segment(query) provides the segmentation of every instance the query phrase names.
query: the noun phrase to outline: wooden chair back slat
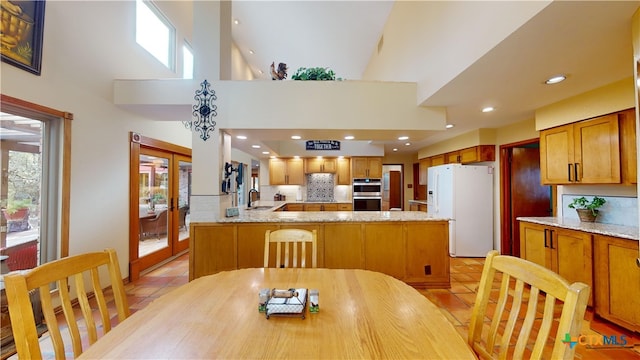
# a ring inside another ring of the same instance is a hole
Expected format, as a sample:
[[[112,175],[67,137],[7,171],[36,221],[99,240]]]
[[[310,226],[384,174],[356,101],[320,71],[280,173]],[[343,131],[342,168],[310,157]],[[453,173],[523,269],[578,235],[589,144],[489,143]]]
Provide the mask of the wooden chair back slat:
[[[481,359],[521,359],[529,355],[531,359],[541,359],[544,351],[546,357],[550,352],[553,359],[572,359],[575,353],[575,347],[568,346],[563,341],[567,333],[572,337],[579,336],[589,295],[590,288],[586,284],[580,283],[569,284],[566,280],[554,272],[539,265],[516,257],[499,255],[497,251],[490,251],[486,259],[469,328],[468,342]],[[488,312],[494,281],[499,273],[502,277],[498,296],[493,313]],[[544,297],[544,308],[540,315],[539,302]],[[563,306],[558,319],[556,315],[557,306]],[[487,317],[491,318],[490,326],[485,326],[485,321]],[[551,348],[549,337],[553,339]],[[536,332],[535,339],[531,339]],[[558,329],[552,334],[554,328]],[[556,321],[558,326],[553,326]]]
[[[82,333],[86,333],[89,345],[95,343],[99,336],[111,330],[111,317],[103,291],[99,269],[106,268],[117,311],[118,323],[124,320],[130,315],[116,253],[112,248],[104,251],[77,255],[57,260],[26,271],[7,274],[4,278],[13,332],[19,359],[42,359],[29,292],[33,289],[39,289],[42,309],[53,346],[56,359],[64,359],[66,349],[57,319],[51,294],[52,284],[54,284],[69,334],[74,357],[78,357],[83,351],[83,340]],[[97,304],[102,330],[99,335],[99,327],[94,318],[94,311],[90,305],[93,298]],[[72,277],[73,292],[70,291],[69,281]],[[85,322],[82,327],[77,326],[79,321]],[[86,290],[89,283],[90,289]]]
[[[275,265],[277,268],[284,267],[298,267],[298,263],[303,268],[307,267],[307,252],[306,248],[308,243],[311,247],[311,260],[313,269],[317,267],[317,230],[289,229],[280,229],[275,231],[268,230],[265,234],[264,257],[264,267],[269,267],[270,255],[270,247],[273,242],[276,246],[276,254]]]

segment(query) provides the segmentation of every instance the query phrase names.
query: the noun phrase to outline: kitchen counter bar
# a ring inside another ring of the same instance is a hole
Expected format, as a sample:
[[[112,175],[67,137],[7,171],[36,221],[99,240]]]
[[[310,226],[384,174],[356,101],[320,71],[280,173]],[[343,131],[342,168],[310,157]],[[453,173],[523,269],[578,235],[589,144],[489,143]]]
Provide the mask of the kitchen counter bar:
[[[570,219],[554,217],[518,217],[517,220],[544,225],[547,225],[574,230],[582,231],[590,233],[616,237],[639,241],[640,239],[639,227],[626,226],[609,224],[582,222],[576,219]]]
[[[190,226],[190,280],[222,271],[246,268],[263,267],[265,231],[286,228],[297,228],[318,231],[317,260],[319,267],[342,269],[363,269],[381,272],[397,278],[417,288],[449,288],[450,284],[448,237],[449,219],[429,217],[425,212],[403,211],[272,211],[288,202],[275,202],[271,208],[268,203],[260,202],[255,205],[261,208],[249,210],[240,208],[238,216],[221,218],[210,222],[193,222]]]

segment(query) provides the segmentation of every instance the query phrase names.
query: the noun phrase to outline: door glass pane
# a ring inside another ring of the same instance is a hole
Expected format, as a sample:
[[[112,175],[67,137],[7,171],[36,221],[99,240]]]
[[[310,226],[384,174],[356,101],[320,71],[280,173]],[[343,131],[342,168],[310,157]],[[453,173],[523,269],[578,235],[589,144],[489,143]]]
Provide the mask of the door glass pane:
[[[170,159],[166,158],[140,154],[139,179],[139,214],[140,218],[139,237],[139,258],[168,246],[168,197],[169,176],[168,172]]]
[[[179,161],[178,186],[178,200],[179,216],[178,223],[179,241],[187,241],[189,238],[189,232],[190,214],[189,209],[190,209],[191,181],[192,169],[191,162]]]
[[[2,231],[0,241],[0,253],[2,257],[2,272],[27,269],[35,267],[39,264],[40,237],[42,160],[41,151],[43,122],[9,114],[0,113],[0,138],[2,145],[0,152],[0,167],[2,171],[2,178],[0,192],[0,205],[2,209],[1,220]]]

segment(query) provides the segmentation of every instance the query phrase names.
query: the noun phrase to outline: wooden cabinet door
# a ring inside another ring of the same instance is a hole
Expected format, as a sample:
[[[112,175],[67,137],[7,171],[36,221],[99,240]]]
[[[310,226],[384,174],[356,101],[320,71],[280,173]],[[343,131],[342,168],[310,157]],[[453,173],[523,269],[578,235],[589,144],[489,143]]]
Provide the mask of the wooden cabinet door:
[[[322,204],[322,211],[338,211],[338,204]]]
[[[288,203],[286,206],[286,210],[289,211],[304,211],[304,204],[292,204]]]
[[[541,183],[546,185],[553,184],[568,184],[574,182],[568,178],[575,179],[573,166],[574,160],[574,145],[573,124],[567,125],[540,131],[540,157]]]
[[[635,262],[638,255],[638,241],[599,235],[594,235],[594,249],[595,311],[600,316],[633,331],[640,332],[640,268],[636,266]]]
[[[269,181],[270,185],[304,185],[304,163],[303,159],[281,159],[278,158],[269,160]]]
[[[520,222],[520,257],[543,266],[548,267],[548,243],[549,243],[547,227],[542,225],[524,222]]]
[[[584,232],[552,227],[553,234],[552,241],[549,246],[553,254],[551,269],[552,269],[571,283],[576,282],[582,282],[593,288],[592,269],[592,234]],[[593,291],[589,299],[589,305],[593,306]]]
[[[368,161],[368,177],[373,178],[382,178],[382,158],[369,158]]]
[[[314,204],[304,204],[304,211],[322,211],[322,204],[316,203],[312,203]]]
[[[495,161],[495,145],[480,145],[460,150],[460,163],[466,164],[478,162],[491,161]]]
[[[269,160],[269,181],[270,185],[286,185],[286,179],[287,163],[285,159],[280,159],[276,158]]]
[[[353,206],[352,203],[339,203],[338,205],[337,203],[338,209],[338,211],[351,211],[353,210]]]
[[[287,185],[304,185],[304,163],[303,159],[299,158],[300,159],[287,159]]]
[[[351,185],[351,181],[350,168],[351,161],[347,158],[337,158],[336,181],[336,185]]]
[[[621,157],[620,159],[621,163],[622,183],[627,184],[637,184],[637,156],[636,133],[635,110],[634,108],[618,113],[619,119],[620,135]]]
[[[353,179],[354,178],[366,178],[368,174],[368,159],[366,158],[351,158],[351,167],[352,171],[351,171]]]
[[[423,158],[425,159],[420,159],[419,164],[419,185],[427,185],[427,168],[431,166],[431,162],[430,158]]]
[[[362,237],[362,230],[360,224],[336,224],[326,223],[324,226],[324,255],[325,267],[336,269],[365,269],[364,258],[364,241]]]
[[[439,154],[441,155],[437,155],[430,157],[431,163],[430,167],[431,166],[435,166],[442,165],[446,163],[445,158],[445,154]]]
[[[305,173],[318,173],[322,172],[322,169],[323,159],[319,158],[306,158],[305,160],[304,158],[305,166]]]
[[[305,173],[335,173],[337,169],[337,164],[336,159],[312,158],[304,158],[305,168]]]
[[[579,183],[592,184],[617,183],[621,183],[620,154],[619,131],[618,114],[608,115],[580,122],[574,124],[574,143],[576,147],[574,151],[575,156],[574,164],[577,168],[578,178],[573,180]]]
[[[322,172],[327,173],[336,173],[337,169],[337,160],[333,158],[329,158],[331,159],[324,159],[323,161],[322,168]]]
[[[449,152],[445,154],[445,160],[447,164],[456,163],[461,163],[460,153],[461,152],[457,150],[455,151]]]
[[[408,283],[419,283],[427,281],[430,283],[441,283],[444,287],[450,280],[449,265],[450,257],[440,255],[449,252],[448,233],[448,224],[445,222],[440,224],[428,223],[406,223],[406,230],[407,242],[406,277],[404,280]]]

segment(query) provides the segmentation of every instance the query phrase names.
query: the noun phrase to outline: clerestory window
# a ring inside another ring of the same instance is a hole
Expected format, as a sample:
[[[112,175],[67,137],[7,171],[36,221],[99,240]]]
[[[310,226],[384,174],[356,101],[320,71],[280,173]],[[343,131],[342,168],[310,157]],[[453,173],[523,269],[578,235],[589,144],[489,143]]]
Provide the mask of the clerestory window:
[[[136,42],[140,45],[167,67],[172,70],[175,70],[175,29],[166,17],[162,13],[152,2],[140,0],[136,0]]]

